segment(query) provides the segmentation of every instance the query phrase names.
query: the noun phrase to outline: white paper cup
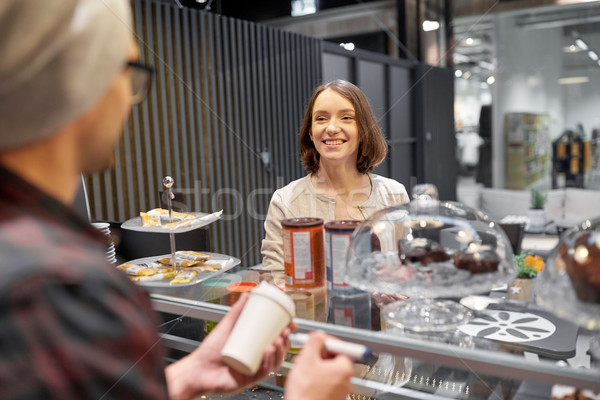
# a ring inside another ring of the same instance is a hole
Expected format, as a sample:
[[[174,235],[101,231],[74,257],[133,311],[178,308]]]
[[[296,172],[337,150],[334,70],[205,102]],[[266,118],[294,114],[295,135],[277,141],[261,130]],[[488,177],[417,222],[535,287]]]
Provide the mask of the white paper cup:
[[[291,321],[295,314],[295,308],[293,300],[281,290],[263,281],[258,287],[250,292],[250,296],[229,337],[221,353],[225,363],[233,369],[243,374],[250,376],[256,373],[260,365],[264,351]]]

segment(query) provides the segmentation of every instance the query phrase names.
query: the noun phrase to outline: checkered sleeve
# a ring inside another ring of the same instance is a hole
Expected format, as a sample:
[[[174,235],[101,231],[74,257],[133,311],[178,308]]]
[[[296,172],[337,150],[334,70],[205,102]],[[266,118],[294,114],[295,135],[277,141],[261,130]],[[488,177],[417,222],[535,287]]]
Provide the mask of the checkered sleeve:
[[[0,300],[0,367],[0,398],[97,399],[154,399],[167,398],[163,359],[156,332],[156,322],[147,297],[128,282],[108,269],[81,267],[81,274],[42,270],[14,280],[15,284],[4,291]]]

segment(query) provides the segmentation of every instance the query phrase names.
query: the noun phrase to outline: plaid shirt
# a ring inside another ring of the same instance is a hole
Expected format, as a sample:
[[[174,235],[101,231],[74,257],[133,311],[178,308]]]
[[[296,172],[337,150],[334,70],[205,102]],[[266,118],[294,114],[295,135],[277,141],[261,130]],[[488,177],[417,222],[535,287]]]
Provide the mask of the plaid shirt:
[[[167,398],[163,354],[156,331],[157,321],[146,294],[106,261],[106,246],[104,236],[67,207],[0,166],[0,399],[144,399]]]

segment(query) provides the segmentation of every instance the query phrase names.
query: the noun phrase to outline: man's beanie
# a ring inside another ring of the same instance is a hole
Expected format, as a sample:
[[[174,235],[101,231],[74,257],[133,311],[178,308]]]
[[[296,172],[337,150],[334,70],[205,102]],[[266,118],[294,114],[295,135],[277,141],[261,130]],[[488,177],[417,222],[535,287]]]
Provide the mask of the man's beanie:
[[[0,0],[0,151],[25,145],[50,135],[84,112],[107,91],[116,76],[125,66],[131,38],[132,26],[130,4],[125,0]]]

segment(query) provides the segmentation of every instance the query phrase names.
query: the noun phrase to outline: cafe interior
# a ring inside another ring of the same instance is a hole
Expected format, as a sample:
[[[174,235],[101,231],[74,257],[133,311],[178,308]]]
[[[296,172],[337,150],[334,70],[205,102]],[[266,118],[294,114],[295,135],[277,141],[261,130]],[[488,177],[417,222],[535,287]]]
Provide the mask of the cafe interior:
[[[141,62],[155,68],[148,99],[132,109],[116,152],[115,168],[83,177],[76,207],[107,236],[107,260],[117,267],[152,264],[162,259],[176,260],[174,270],[195,270],[194,278],[173,283],[171,278],[130,276],[147,291],[163,322],[159,328],[171,361],[195,349],[241,294],[266,281],[285,291],[294,301],[299,332],[321,330],[346,341],[366,346],[375,356],[356,360],[351,399],[600,399],[600,118],[600,1],[552,0],[309,0],[242,2],[223,0],[131,0]],[[373,172],[404,184],[411,202],[384,210],[354,224],[296,219],[284,225],[285,266],[280,272],[264,269],[261,248],[269,203],[274,191],[307,174],[299,154],[298,134],[309,98],[317,85],[337,79],[351,81],[365,93],[388,143],[388,156]],[[244,393],[211,399],[282,399],[285,379],[300,348],[291,348],[280,370]],[[311,282],[296,279],[294,273],[302,251],[304,261],[315,271]],[[286,234],[311,241],[305,250],[300,240],[286,246]]]

